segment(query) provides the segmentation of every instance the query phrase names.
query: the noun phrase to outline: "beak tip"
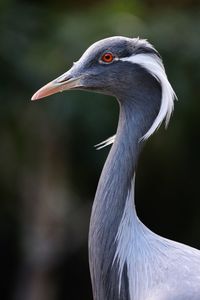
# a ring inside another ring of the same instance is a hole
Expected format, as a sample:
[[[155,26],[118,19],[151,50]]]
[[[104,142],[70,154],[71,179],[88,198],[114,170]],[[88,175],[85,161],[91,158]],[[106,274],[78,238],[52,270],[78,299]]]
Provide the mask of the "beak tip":
[[[33,101],[37,100],[41,98],[40,95],[40,94],[41,93],[37,92],[31,97],[31,101]]]
[[[35,95],[34,94],[31,99],[31,101],[37,100],[36,99]]]

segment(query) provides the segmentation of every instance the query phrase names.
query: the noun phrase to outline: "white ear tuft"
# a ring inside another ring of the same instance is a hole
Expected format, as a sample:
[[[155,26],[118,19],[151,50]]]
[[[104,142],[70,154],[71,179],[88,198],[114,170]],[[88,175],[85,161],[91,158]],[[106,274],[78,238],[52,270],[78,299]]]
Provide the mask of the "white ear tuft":
[[[148,131],[141,139],[141,140],[145,140],[149,138],[160,126],[164,119],[165,119],[165,124],[166,128],[169,122],[170,118],[170,117],[173,111],[174,105],[174,100],[177,99],[176,95],[171,85],[168,80],[162,61],[156,54],[152,54],[142,53],[140,54],[136,54],[129,57],[123,58],[120,60],[124,61],[128,61],[132,63],[137,64],[143,67],[144,68],[153,76],[158,80],[161,86],[162,92],[162,98],[161,103],[160,110],[154,122],[151,127]]]

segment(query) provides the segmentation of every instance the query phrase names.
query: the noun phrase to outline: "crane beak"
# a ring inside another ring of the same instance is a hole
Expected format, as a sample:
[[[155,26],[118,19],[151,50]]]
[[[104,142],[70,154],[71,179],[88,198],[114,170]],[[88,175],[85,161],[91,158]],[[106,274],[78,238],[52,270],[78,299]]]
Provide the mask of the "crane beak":
[[[81,87],[81,78],[84,76],[80,76],[76,77],[72,76],[70,70],[69,71],[60,76],[54,80],[50,82],[41,88],[32,96],[31,100],[37,100],[48,96],[53,94],[67,90],[74,89],[80,87]]]

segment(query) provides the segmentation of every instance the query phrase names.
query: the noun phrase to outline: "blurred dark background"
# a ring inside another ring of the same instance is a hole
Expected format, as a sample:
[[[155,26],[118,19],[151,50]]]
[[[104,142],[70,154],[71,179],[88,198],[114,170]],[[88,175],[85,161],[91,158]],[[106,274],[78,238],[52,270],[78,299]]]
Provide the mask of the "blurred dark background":
[[[140,217],[145,224],[158,234],[200,248],[200,202],[199,193],[200,145],[199,141],[200,115],[200,2],[188,0],[170,1],[145,0],[141,1],[98,0],[76,1],[26,1],[0,0],[0,104],[0,237],[1,287],[0,298],[6,300],[69,300],[92,300],[87,255],[87,239],[90,211],[99,176],[110,147],[95,152],[94,145],[115,133],[118,116],[118,106],[115,99],[100,95],[75,91],[56,95],[42,101],[32,103],[30,99],[33,93],[41,86],[65,72],[90,44],[102,38],[114,35],[148,38],[162,54],[169,79],[173,86],[179,99],[175,104],[175,111],[167,132],[162,128],[149,140],[141,156],[136,183],[137,209]]]

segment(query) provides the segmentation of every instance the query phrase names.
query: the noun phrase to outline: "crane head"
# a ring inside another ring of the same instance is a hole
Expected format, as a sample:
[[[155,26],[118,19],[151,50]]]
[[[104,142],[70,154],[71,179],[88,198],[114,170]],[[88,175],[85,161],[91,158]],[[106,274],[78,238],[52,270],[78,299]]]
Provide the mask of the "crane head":
[[[36,100],[62,91],[76,89],[93,91],[114,96],[120,101],[127,99],[145,99],[156,93],[160,95],[160,110],[153,124],[143,138],[146,139],[159,127],[164,119],[167,126],[174,106],[174,100],[176,96],[168,80],[160,55],[152,45],[144,39],[115,36],[98,41],[89,47],[77,62],[66,72],[40,89],[33,95],[32,100]],[[149,105],[147,104],[147,110]]]
[[[64,90],[76,89],[89,90],[111,95],[118,97],[118,92],[126,92],[127,86],[133,79],[133,74],[139,72],[137,64],[131,64],[125,59],[141,53],[144,54],[152,54],[159,56],[158,52],[154,49],[152,45],[145,40],[142,40],[138,38],[129,38],[117,36],[116,37],[106,38],[95,43],[87,49],[80,59],[76,62],[73,65],[68,71],[43,87],[33,95],[32,100],[36,100]]]

